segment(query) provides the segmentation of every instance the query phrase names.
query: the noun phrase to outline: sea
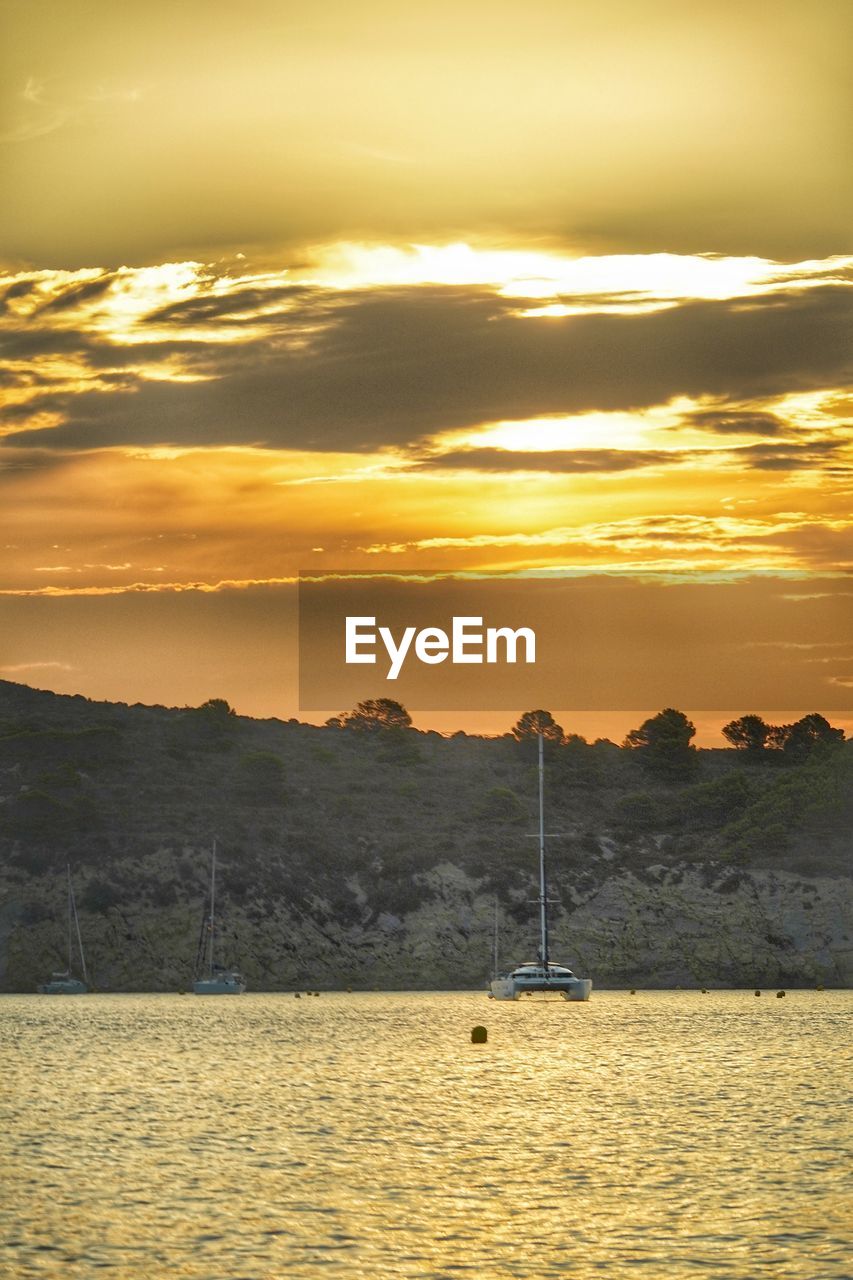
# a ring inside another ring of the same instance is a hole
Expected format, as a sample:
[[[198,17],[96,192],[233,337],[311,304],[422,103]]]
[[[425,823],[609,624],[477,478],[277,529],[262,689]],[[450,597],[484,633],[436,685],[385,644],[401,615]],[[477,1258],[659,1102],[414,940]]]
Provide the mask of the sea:
[[[126,1280],[296,1280],[614,1277],[822,1280],[851,1276],[851,991],[645,991],[595,991],[587,1004],[537,1000],[494,1002],[482,992],[259,994],[219,998],[172,994],[0,997],[1,1276]],[[486,1043],[472,1043],[472,1028],[486,1027]]]

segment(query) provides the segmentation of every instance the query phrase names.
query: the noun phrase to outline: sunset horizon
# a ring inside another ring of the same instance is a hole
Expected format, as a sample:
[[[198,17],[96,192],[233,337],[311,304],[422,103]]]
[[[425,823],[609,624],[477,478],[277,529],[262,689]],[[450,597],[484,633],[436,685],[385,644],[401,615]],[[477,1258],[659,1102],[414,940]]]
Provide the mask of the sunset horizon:
[[[851,382],[853,264],[843,126],[850,85],[843,73],[849,6],[824,0],[812,16],[793,0],[777,5],[772,28],[756,5],[721,2],[689,17],[668,0],[596,16],[579,4],[437,6],[420,15],[386,4],[310,6],[251,0],[239,22],[200,5],[110,8],[42,2],[9,9],[1,145],[10,182],[2,226],[2,316],[0,676],[90,697],[184,705],[221,695],[247,715],[298,715],[294,583],[301,572],[609,576],[613,619],[633,608],[635,584],[660,583],[643,608],[644,667],[669,661],[663,621],[657,660],[650,639],[671,582],[692,582],[703,631],[699,674],[716,644],[719,688],[711,695],[704,677],[672,692],[696,715],[742,703],[728,600],[736,587],[744,646],[759,646],[771,688],[755,691],[762,707],[832,713],[853,729]]]

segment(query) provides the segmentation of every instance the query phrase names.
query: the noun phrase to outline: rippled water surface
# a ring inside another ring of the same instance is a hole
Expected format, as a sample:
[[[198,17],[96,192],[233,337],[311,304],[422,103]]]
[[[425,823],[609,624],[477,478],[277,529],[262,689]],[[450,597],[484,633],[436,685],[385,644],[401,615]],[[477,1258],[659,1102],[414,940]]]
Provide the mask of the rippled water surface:
[[[721,1277],[814,1280],[851,1275],[845,1178],[849,1167],[850,993],[696,992],[594,993],[591,1003],[496,1003],[469,993],[270,995],[210,998],[173,996],[1,997],[3,1233],[0,1272],[4,1276],[188,1278],[415,1277]],[[471,1045],[470,1028],[487,1025],[488,1044]]]

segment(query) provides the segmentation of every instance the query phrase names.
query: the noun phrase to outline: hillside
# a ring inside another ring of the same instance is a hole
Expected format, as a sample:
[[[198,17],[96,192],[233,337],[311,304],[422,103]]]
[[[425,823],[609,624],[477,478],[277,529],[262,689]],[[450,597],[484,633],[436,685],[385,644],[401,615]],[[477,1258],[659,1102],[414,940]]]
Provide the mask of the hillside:
[[[251,989],[478,986],[488,975],[495,897],[499,907],[502,954],[508,964],[532,955],[535,852],[536,775],[532,743],[393,729],[375,733],[233,716],[224,704],[178,709],[89,702],[0,681],[0,989],[29,991],[64,959],[64,863],[72,863],[87,956],[99,987],[121,990],[178,989],[191,982],[204,906],[211,840],[216,835],[221,854],[219,885],[223,958],[242,967]],[[648,769],[637,750],[573,740],[547,750],[548,829],[562,834],[549,847],[554,898],[554,954],[601,985],[756,985],[810,983],[845,985],[851,980],[849,852],[853,827],[853,743],[814,752],[800,763],[750,762],[736,750],[698,751],[689,780],[667,781]]]

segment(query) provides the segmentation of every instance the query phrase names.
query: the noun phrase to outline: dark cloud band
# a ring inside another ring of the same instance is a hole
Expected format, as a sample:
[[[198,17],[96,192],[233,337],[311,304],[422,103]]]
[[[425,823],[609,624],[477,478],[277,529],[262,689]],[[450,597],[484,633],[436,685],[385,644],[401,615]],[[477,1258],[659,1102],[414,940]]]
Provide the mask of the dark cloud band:
[[[386,447],[411,447],[441,432],[502,420],[523,420],[548,415],[643,409],[682,396],[711,396],[735,402],[840,386],[853,382],[853,289],[822,286],[762,298],[693,302],[656,313],[534,319],[518,315],[515,304],[485,288],[420,287],[340,293],[321,289],[289,291],[263,319],[262,332],[236,343],[220,339],[216,325],[241,307],[257,307],[258,296],[201,300],[160,314],[176,327],[176,339],[123,345],[68,330],[30,328],[13,343],[15,356],[75,351],[92,369],[187,358],[203,381],[172,381],[132,375],[116,389],[42,394],[29,401],[30,410],[59,415],[59,424],[48,428],[23,427],[6,436],[6,443],[68,449],[157,445],[192,446],[242,445],[320,451],[368,451]],[[696,423],[718,433],[778,434],[773,415],[717,414]],[[212,344],[181,334],[182,324],[210,325]]]

